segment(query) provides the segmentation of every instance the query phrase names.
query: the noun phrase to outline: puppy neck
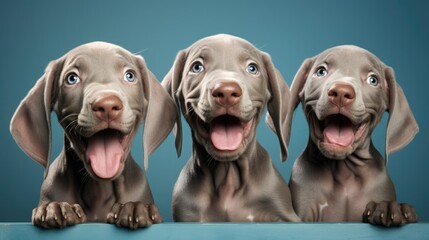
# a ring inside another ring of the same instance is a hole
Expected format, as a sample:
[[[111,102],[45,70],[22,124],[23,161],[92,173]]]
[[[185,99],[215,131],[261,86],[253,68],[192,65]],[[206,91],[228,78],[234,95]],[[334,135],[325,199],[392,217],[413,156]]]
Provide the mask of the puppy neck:
[[[385,169],[385,162],[382,156],[376,149],[373,144],[371,140],[369,140],[356,149],[354,152],[343,159],[331,159],[327,157],[319,150],[317,146],[313,141],[309,140],[307,147],[302,155],[305,160],[319,169],[322,170],[322,169],[330,171],[333,176],[338,175],[342,178],[347,175],[351,174],[358,177],[365,177],[368,173],[369,169],[373,170],[382,171]]]
[[[203,147],[197,144],[193,148],[193,156],[190,158],[193,163],[194,170],[205,172],[205,175],[213,178],[214,189],[218,189],[220,185],[229,186],[233,186],[234,189],[239,189],[250,182],[260,178],[264,176],[272,165],[271,159],[269,155],[256,139],[253,139],[248,145],[248,147],[244,153],[238,158],[232,161],[218,161],[208,154]]]

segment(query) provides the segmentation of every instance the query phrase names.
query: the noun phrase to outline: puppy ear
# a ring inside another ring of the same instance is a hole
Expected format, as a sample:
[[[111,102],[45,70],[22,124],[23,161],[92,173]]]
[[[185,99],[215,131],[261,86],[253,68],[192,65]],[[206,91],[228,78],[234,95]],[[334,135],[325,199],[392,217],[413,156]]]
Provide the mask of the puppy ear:
[[[14,114],[11,120],[10,127],[11,134],[20,148],[31,158],[39,163],[46,168],[48,168],[51,149],[51,127],[50,114],[52,110],[52,104],[54,96],[54,90],[57,84],[56,81],[60,74],[63,62],[62,60],[57,60],[49,63],[44,74],[36,83],[19,105]]]
[[[166,138],[171,131],[177,118],[177,114],[175,105],[172,99],[162,87],[152,72],[148,68],[142,56],[136,56],[141,73],[144,97],[146,101],[146,109],[143,110],[144,114],[143,119],[144,124],[143,137],[144,165],[146,170],[148,166],[148,158],[155,149],[157,149]]]
[[[290,106],[291,110],[289,113],[290,117],[292,117],[294,111],[300,102],[301,94],[304,88],[304,86],[312,68],[315,58],[309,58],[305,60],[304,61],[295,75],[293,80],[291,84],[291,98],[289,106]]]
[[[176,58],[172,67],[164,78],[161,84],[163,87],[173,99],[175,103],[176,107],[177,118],[175,126],[173,131],[176,138],[175,142],[177,154],[179,157],[181,153],[182,143],[182,131],[181,120],[180,107],[181,109],[180,102],[180,90],[179,90],[182,78],[182,74],[184,69],[184,66],[186,61],[187,51],[183,50],[177,54]]]
[[[305,60],[296,74],[292,82],[290,90],[290,95],[288,103],[285,103],[286,110],[283,110],[283,117],[284,117],[282,125],[282,133],[285,145],[288,146],[290,139],[291,127],[293,116],[294,111],[298,105],[300,101],[300,94],[303,89],[309,73],[312,67],[315,58]],[[278,132],[274,125],[272,116],[267,114],[266,121],[267,123],[274,132]],[[284,159],[288,156],[283,156],[286,157],[281,159],[285,160]]]
[[[301,96],[306,82],[314,63],[315,58],[309,58],[304,61],[295,75],[292,81],[291,86],[291,96],[289,106],[288,115],[286,121],[288,126],[285,128],[285,132],[287,144],[290,142],[291,128],[293,117],[294,112],[301,100]]]
[[[280,72],[276,69],[272,62],[271,58],[268,54],[264,53],[263,56],[263,60],[268,77],[268,82],[269,88],[271,95],[271,99],[267,102],[268,113],[266,118],[266,122],[271,129],[277,134],[280,145],[281,151],[281,158],[284,162],[287,158],[288,153],[286,137],[285,138],[284,132],[286,121],[285,122],[288,112],[288,106],[290,98],[290,92],[288,87]]]
[[[385,74],[388,88],[389,102],[387,111],[389,112],[389,116],[386,135],[386,163],[388,158],[388,154],[393,153],[401,149],[407,145],[413,139],[415,135],[419,130],[417,123],[412,113],[402,89],[396,81],[394,73],[392,68],[386,66]]]

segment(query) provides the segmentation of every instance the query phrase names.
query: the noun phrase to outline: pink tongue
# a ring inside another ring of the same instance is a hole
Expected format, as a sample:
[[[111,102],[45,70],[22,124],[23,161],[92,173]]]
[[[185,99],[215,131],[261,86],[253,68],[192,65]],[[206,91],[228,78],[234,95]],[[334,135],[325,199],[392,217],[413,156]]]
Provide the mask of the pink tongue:
[[[232,117],[225,116],[225,117],[216,118],[216,119],[212,121],[210,129],[210,134],[211,140],[215,148],[219,150],[230,150],[230,151],[238,149],[243,139],[243,128],[239,119]]]
[[[89,159],[92,169],[97,176],[101,178],[111,178],[116,175],[119,169],[120,163],[124,153],[123,149],[119,141],[119,136],[109,133],[103,132],[95,135],[88,140],[87,154],[87,158]]]
[[[354,133],[352,123],[339,120],[337,121],[328,121],[325,128],[324,133],[323,131],[325,141],[332,144],[336,144],[344,147],[348,146],[352,144],[354,140]]]

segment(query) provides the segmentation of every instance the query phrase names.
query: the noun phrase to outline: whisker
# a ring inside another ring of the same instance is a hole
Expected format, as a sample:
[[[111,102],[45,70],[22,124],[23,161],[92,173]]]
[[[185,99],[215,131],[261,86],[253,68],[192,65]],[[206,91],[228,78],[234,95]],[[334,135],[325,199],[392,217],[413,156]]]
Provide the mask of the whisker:
[[[80,179],[83,184],[87,183],[91,178],[85,167],[84,166],[78,171],[78,175],[79,174],[81,178]]]
[[[138,55],[142,53],[143,52],[147,51],[149,49],[147,48],[144,49],[133,53],[134,55]]]
[[[213,168],[216,163],[216,161],[210,154],[207,159],[207,163],[208,167]]]
[[[86,183],[90,180],[90,176],[88,172],[86,171],[85,171],[82,176],[82,182],[85,183]]]
[[[70,146],[66,149],[64,150],[66,151],[73,150],[71,146]]]
[[[75,114],[70,114],[66,116],[62,119],[61,120],[60,122],[61,124],[66,120],[71,117],[76,117],[76,119],[79,114],[73,113]]]
[[[188,111],[190,112],[195,111],[194,108],[195,107],[189,106],[188,107]]]
[[[77,121],[78,120],[74,120],[70,122],[64,129],[66,132],[71,132],[71,131],[74,127],[74,125]]]
[[[83,171],[87,172],[86,171],[86,170],[83,166],[78,172],[79,174],[84,173]]]
[[[188,111],[186,115],[190,117],[198,117],[198,116],[195,110],[192,106],[189,106],[188,109]]]
[[[191,114],[191,116],[195,114],[195,109],[191,106],[189,106],[188,109],[187,113],[188,115]]]

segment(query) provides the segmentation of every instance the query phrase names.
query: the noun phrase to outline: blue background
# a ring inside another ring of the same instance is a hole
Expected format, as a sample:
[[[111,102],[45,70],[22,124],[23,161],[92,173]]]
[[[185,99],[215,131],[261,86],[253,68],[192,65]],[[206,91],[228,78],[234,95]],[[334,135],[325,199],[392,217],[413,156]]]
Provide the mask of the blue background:
[[[31,211],[38,203],[40,186],[43,180],[43,168],[24,154],[15,143],[9,132],[9,121],[20,101],[43,73],[48,62],[59,57],[76,46],[87,42],[99,40],[115,43],[133,52],[141,52],[153,73],[161,80],[171,67],[177,52],[203,37],[219,33],[228,33],[247,39],[262,50],[270,53],[276,66],[281,72],[289,85],[304,59],[315,55],[329,47],[342,44],[356,44],[369,50],[395,69],[398,82],[402,86],[420,127],[420,132],[406,148],[390,156],[388,167],[390,175],[396,186],[398,201],[411,203],[416,207],[422,221],[429,221],[428,161],[426,152],[429,146],[428,112],[429,20],[429,1],[277,1],[271,0],[257,1],[77,1],[0,1],[0,97],[3,108],[0,118],[0,222],[31,221]],[[179,172],[189,158],[191,147],[189,127],[185,124],[182,156],[178,159],[175,153],[172,134],[151,157],[147,174],[156,201],[165,220],[171,221],[171,192]],[[308,130],[300,106],[294,118],[289,160],[285,164],[280,162],[278,141],[262,121],[258,128],[258,138],[264,147],[270,152],[274,163],[288,181],[294,159],[301,153],[308,139]],[[387,114],[375,132],[373,138],[380,152],[384,153],[384,142]],[[62,131],[54,120],[53,145],[52,159],[60,152],[62,141]],[[132,153],[142,166],[141,134],[134,139]]]

